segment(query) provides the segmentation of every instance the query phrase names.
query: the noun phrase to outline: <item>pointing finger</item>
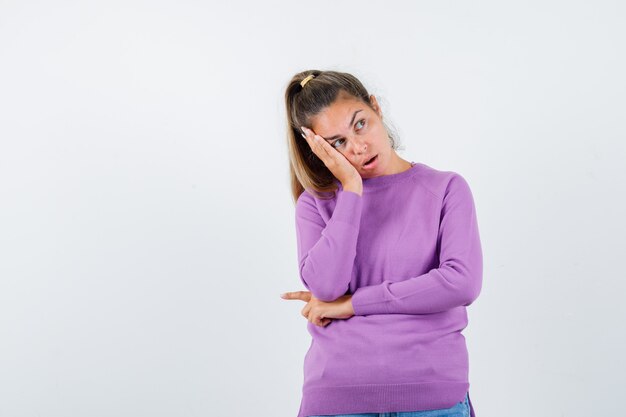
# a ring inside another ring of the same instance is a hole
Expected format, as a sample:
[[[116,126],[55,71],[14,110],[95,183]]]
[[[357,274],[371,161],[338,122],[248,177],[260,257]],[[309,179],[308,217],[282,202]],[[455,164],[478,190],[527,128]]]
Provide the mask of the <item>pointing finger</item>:
[[[293,292],[287,292],[280,295],[282,299],[297,299],[305,301],[309,301],[311,296],[309,292],[301,291],[297,291]]]

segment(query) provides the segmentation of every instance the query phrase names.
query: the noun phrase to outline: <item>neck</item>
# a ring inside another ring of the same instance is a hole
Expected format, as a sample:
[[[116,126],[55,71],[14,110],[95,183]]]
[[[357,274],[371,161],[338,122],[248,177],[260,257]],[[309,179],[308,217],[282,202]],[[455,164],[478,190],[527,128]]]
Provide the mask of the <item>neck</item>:
[[[400,157],[397,153],[393,152],[392,160],[390,165],[389,170],[385,175],[396,174],[404,171],[408,169],[412,166],[410,161],[405,160]]]

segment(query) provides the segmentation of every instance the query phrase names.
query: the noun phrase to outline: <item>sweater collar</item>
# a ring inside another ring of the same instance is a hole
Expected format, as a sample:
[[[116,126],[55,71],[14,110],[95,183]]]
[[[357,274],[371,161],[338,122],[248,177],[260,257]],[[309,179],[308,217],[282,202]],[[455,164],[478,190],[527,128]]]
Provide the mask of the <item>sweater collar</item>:
[[[385,175],[369,178],[362,178],[363,187],[363,191],[365,192],[372,189],[375,189],[396,183],[401,182],[413,176],[422,164],[411,161],[411,167],[401,172],[393,174]],[[336,181],[338,185],[339,189],[343,190],[342,184],[338,181]]]

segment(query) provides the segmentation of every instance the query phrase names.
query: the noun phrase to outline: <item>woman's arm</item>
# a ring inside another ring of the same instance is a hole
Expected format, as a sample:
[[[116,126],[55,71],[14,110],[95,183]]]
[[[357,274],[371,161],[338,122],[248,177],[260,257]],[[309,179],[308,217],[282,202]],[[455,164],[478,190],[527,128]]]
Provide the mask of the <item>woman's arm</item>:
[[[478,296],[481,290],[483,266],[482,261],[482,252],[475,208],[470,187],[463,177],[455,173],[448,185],[443,200],[438,238],[439,254],[439,267],[431,270],[424,274],[396,282],[386,280],[379,284],[357,288],[351,300],[355,315],[384,314],[392,313],[405,314],[424,314],[440,312],[459,306],[469,306]]]
[[[319,213],[312,195],[305,191],[299,197],[296,204],[296,227],[299,265],[299,275],[305,287],[317,298],[322,301],[331,302],[346,294],[351,280],[356,251],[362,208],[362,196],[354,192],[345,190],[338,193],[335,207],[330,219],[326,225]]]

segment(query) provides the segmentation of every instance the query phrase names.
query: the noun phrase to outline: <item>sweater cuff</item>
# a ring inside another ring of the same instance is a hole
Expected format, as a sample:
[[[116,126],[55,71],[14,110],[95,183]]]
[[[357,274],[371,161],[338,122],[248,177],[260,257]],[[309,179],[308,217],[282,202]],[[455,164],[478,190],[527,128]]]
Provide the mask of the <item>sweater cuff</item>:
[[[331,218],[334,221],[338,221],[350,224],[359,228],[361,219],[362,205],[362,196],[354,192],[341,190],[343,191],[338,192],[335,206]]]
[[[385,296],[385,292],[384,283],[368,286],[358,288],[354,293],[351,298],[354,314],[360,316],[374,314],[384,314],[389,313]]]

